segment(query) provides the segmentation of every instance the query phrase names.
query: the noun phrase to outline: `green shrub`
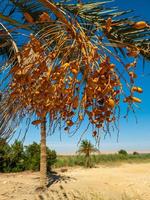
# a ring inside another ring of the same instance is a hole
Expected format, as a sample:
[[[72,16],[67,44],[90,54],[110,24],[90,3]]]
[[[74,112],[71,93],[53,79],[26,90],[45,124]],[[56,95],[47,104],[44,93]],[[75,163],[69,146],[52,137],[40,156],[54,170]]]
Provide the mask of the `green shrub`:
[[[27,146],[25,146],[25,166],[26,170],[30,170],[37,171],[40,169],[40,145],[34,142],[34,143]]]
[[[22,143],[19,141],[15,141],[11,146],[10,152],[8,154],[10,162],[9,165],[9,171],[14,172],[19,172],[25,170],[24,162],[25,158],[24,148]]]
[[[56,156],[56,151],[54,150],[50,150],[47,146],[47,170],[50,171],[51,171],[52,164],[53,166],[56,161],[57,155]]]
[[[127,156],[128,154],[126,150],[121,149],[121,150],[118,151],[118,155],[119,154]]]
[[[26,170],[28,170],[39,171],[40,167],[40,145],[34,142],[34,143],[25,147],[25,155],[26,159],[25,162]],[[54,150],[50,150],[47,146],[47,170],[49,171],[51,170],[51,166],[56,162],[56,152]]]
[[[135,151],[134,153],[133,151],[133,155],[139,155],[139,153]]]
[[[0,139],[0,172],[5,172],[9,171],[9,167],[10,159],[9,155],[11,151],[11,149],[9,145],[7,144],[6,140],[2,139]]]
[[[29,145],[24,147],[22,143],[18,141],[16,141],[10,146],[5,140],[1,139],[0,140],[0,172],[18,172],[26,170],[30,170],[37,171],[40,169],[40,145],[34,142],[33,144]],[[51,170],[51,166],[56,162],[56,152],[52,150],[50,150],[47,146],[47,168],[49,172]]]
[[[140,154],[136,155],[130,154],[125,155],[123,154],[119,154],[115,153],[117,154],[107,154],[91,155],[92,164],[94,165],[101,164],[112,164],[110,165],[117,163],[126,162],[130,163],[135,162],[150,162],[150,154]],[[56,163],[55,162],[54,167],[61,167],[81,166],[85,166],[85,157],[82,155],[76,155],[72,156],[58,156]]]

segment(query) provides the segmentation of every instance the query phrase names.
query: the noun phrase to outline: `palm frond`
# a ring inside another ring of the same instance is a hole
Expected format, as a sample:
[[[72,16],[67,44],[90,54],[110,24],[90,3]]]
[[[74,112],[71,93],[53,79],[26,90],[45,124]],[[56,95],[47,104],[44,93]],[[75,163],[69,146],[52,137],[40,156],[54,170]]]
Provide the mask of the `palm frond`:
[[[78,151],[76,152],[80,154],[86,154],[84,155],[88,156],[92,153],[98,152],[100,151],[96,148],[94,146],[90,141],[86,140],[82,140]]]
[[[1,56],[3,61],[1,63],[0,69],[0,73],[5,70],[12,66],[16,60],[17,59],[16,55],[18,52],[18,48],[16,43],[13,39],[10,33],[5,26],[1,23],[0,24],[0,36],[1,34],[0,43],[0,56]]]
[[[120,101],[120,93],[124,95],[121,81],[124,81],[132,96],[131,88],[134,83],[133,77],[129,77],[129,73],[118,54],[120,51],[126,58],[128,51],[139,51],[144,57],[149,58],[149,27],[143,28],[137,30],[134,26],[134,17],[128,17],[132,11],[119,11],[118,8],[109,6],[110,1],[85,3],[73,3],[70,1],[63,1],[56,3],[52,1],[44,0],[32,1],[20,0],[11,0],[11,7],[7,16],[1,14],[1,21],[11,29],[5,29],[2,24],[3,37],[0,41],[1,45],[1,55],[7,54],[6,67],[1,67],[2,71],[13,77],[8,80],[8,87],[3,86],[9,96],[5,95],[1,102],[1,134],[9,136],[12,130],[11,127],[15,128],[23,117],[24,109],[26,115],[35,113],[41,118],[48,112],[55,130],[62,118],[64,123],[64,129],[68,131],[77,123],[76,130],[80,126],[83,116],[87,116],[91,124],[97,129],[102,128],[104,132],[110,133],[110,128],[109,123],[116,121],[116,110]],[[112,56],[123,65],[123,70],[111,63],[110,58]],[[84,142],[83,147],[87,145],[88,152],[94,151],[94,147],[88,142]],[[23,20],[19,26],[16,21],[18,12]],[[132,109],[131,102],[131,95],[125,100],[129,102],[130,109]],[[94,136],[97,140],[99,131],[94,131]],[[41,20],[41,15],[46,15],[47,19]],[[9,121],[10,125],[6,128],[6,122],[3,124],[4,121]],[[28,39],[23,43],[25,32]],[[129,80],[123,77],[125,72]],[[21,41],[22,42],[18,51],[17,47]],[[6,71],[11,67],[10,74]],[[72,120],[77,116],[75,122]],[[138,102],[140,99],[134,98]],[[82,147],[79,152],[83,151]]]

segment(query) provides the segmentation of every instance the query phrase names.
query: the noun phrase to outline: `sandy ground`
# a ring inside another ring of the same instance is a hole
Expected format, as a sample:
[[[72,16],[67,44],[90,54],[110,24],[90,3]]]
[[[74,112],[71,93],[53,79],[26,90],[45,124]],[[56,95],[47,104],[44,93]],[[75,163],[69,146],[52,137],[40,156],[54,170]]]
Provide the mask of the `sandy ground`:
[[[144,164],[124,164],[117,166],[102,166],[95,168],[90,169],[78,168],[70,168],[65,172],[60,172],[60,169],[57,169],[57,173],[54,173],[53,176],[49,181],[49,186],[48,191],[44,194],[40,190],[36,189],[39,185],[39,173],[25,172],[22,173],[0,174],[0,200],[40,200],[53,199],[50,194],[51,190],[60,190],[60,185],[62,185],[65,191],[73,191],[77,190],[82,192],[86,194],[90,192],[94,192],[99,193],[106,199],[115,199],[119,200],[124,193],[131,197],[132,200],[150,200],[150,163],[146,163]]]

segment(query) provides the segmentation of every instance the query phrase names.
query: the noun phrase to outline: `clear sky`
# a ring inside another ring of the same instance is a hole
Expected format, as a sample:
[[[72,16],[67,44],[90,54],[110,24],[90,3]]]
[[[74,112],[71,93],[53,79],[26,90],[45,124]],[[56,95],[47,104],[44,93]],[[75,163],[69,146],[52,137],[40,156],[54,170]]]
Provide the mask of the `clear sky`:
[[[100,151],[117,151],[122,148],[131,151],[150,151],[150,87],[150,75],[148,75],[150,72],[150,62],[147,62],[145,66],[145,72],[144,76],[140,75],[138,84],[143,87],[144,93],[140,96],[142,99],[142,103],[140,106],[141,110],[138,110],[136,114],[138,119],[138,123],[136,125],[135,119],[132,112],[129,117],[128,122],[123,118],[123,114],[125,111],[123,103],[121,106],[122,112],[122,116],[120,120],[120,134],[118,143],[117,141],[117,132],[112,133],[111,137],[108,135],[104,141],[103,136],[101,140]],[[59,153],[72,153],[76,151],[79,138],[82,132],[82,128],[75,136],[71,138],[67,136],[67,134],[62,131],[62,138],[61,142],[58,130],[53,136],[48,136],[47,140],[47,144],[50,148],[54,149]],[[140,16],[144,20],[150,21],[150,10],[149,12],[150,4],[150,0],[116,0],[114,4],[115,5],[119,6],[120,9],[135,9],[135,15]],[[40,140],[39,133],[40,135],[40,130],[35,128],[31,125],[31,126],[25,140],[25,144],[32,143],[34,141],[39,142]],[[94,144],[94,140],[90,136],[90,129],[84,138],[90,139]],[[143,64],[139,63],[138,68],[142,73],[142,65]],[[84,128],[86,120],[83,125]]]

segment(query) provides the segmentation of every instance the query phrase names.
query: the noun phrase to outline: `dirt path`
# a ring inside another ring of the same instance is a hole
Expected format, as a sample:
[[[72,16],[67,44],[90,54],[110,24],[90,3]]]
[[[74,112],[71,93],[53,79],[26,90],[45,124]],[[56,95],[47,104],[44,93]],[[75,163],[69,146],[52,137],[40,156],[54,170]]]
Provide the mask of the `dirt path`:
[[[40,195],[40,191],[35,190],[39,184],[39,173],[35,173],[27,172],[12,174],[0,174],[0,200],[33,200],[35,199],[40,200],[53,199],[52,195],[50,190],[60,190],[60,185],[62,185],[65,191],[73,191],[77,190],[84,194],[88,194],[92,192],[100,193],[106,199],[110,198],[120,200],[122,195],[126,193],[133,200],[150,200],[150,163],[145,164],[123,164],[119,166],[107,167],[101,166],[97,168],[88,169],[80,168],[71,168],[66,172],[62,173],[58,169],[56,174],[53,174],[53,179],[50,180],[49,184],[51,185],[46,193]],[[54,198],[56,199],[62,199],[61,198]]]

